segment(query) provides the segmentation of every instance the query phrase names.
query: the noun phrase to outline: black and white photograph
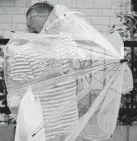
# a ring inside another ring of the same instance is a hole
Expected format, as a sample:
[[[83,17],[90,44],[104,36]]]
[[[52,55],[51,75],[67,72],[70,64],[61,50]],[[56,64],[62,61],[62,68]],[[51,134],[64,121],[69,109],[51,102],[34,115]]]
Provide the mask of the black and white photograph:
[[[137,141],[137,0],[0,0],[0,141]]]

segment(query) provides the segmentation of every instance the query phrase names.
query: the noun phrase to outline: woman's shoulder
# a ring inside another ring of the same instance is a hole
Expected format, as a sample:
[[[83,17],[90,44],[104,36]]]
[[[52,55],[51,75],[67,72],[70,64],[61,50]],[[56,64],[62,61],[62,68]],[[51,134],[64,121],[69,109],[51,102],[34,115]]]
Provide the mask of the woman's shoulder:
[[[23,39],[11,39],[8,43],[5,48],[5,51],[3,52],[7,52],[9,55],[10,56],[14,57],[15,56],[19,53],[21,53],[22,47],[23,49],[25,45],[27,48],[28,44],[28,41],[27,41]]]

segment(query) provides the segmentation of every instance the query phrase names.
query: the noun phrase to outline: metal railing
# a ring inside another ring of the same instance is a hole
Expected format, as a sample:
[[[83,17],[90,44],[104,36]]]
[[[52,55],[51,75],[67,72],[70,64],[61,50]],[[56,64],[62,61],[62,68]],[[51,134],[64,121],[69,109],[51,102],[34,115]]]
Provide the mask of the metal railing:
[[[133,91],[132,90],[131,94],[126,94],[130,96],[128,98],[127,96],[128,105],[131,105],[129,106],[131,107],[125,106],[125,108],[120,108],[119,116],[118,120],[120,123],[122,119],[123,121],[122,121],[123,123],[121,124],[126,124],[124,125],[130,124],[132,121],[132,119],[137,120],[137,119],[135,119],[137,115],[137,108],[134,108],[134,104],[136,104],[137,104],[137,100],[136,103],[135,102],[134,98],[137,94],[137,92],[136,87],[135,87],[134,87]],[[130,48],[131,50],[131,69],[133,73],[133,78],[134,76],[134,68],[137,66],[134,66],[135,62],[134,64],[135,57],[134,59],[135,49],[136,47],[137,49],[137,41],[124,41],[124,46]],[[6,89],[6,85],[5,88],[5,94],[2,95],[4,96],[0,96],[0,100],[4,100],[5,107],[0,107],[0,114],[5,113],[5,114],[9,114],[10,112],[8,107],[6,98],[7,96]],[[0,45],[6,45],[8,43],[9,39],[0,39]],[[126,117],[130,120],[126,121],[125,121],[126,120],[122,118],[125,117]],[[0,81],[3,81],[4,84],[4,80],[5,79],[1,80]],[[135,82],[136,83],[134,80],[134,85],[135,86]],[[123,122],[128,122],[126,123]],[[129,121],[130,123],[128,123]],[[128,100],[129,99],[131,100]]]

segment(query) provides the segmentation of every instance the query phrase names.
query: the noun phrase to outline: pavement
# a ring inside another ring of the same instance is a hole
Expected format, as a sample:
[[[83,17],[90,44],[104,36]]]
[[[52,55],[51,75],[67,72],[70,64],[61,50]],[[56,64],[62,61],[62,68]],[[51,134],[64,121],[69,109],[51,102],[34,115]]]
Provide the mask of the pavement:
[[[5,123],[0,123],[0,141],[14,141],[14,129],[15,129],[14,125],[9,125]]]

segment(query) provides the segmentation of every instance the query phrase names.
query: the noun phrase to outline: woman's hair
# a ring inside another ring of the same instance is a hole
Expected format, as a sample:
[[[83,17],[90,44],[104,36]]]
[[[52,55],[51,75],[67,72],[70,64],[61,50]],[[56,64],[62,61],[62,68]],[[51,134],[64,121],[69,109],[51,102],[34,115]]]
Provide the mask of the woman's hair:
[[[35,11],[35,12],[40,13],[44,13],[46,11],[47,13],[47,10],[50,14],[52,10],[53,10],[54,6],[48,2],[46,1],[42,2],[40,2],[36,3],[29,8],[26,14],[26,16],[27,18],[30,14],[31,16],[31,13]]]

